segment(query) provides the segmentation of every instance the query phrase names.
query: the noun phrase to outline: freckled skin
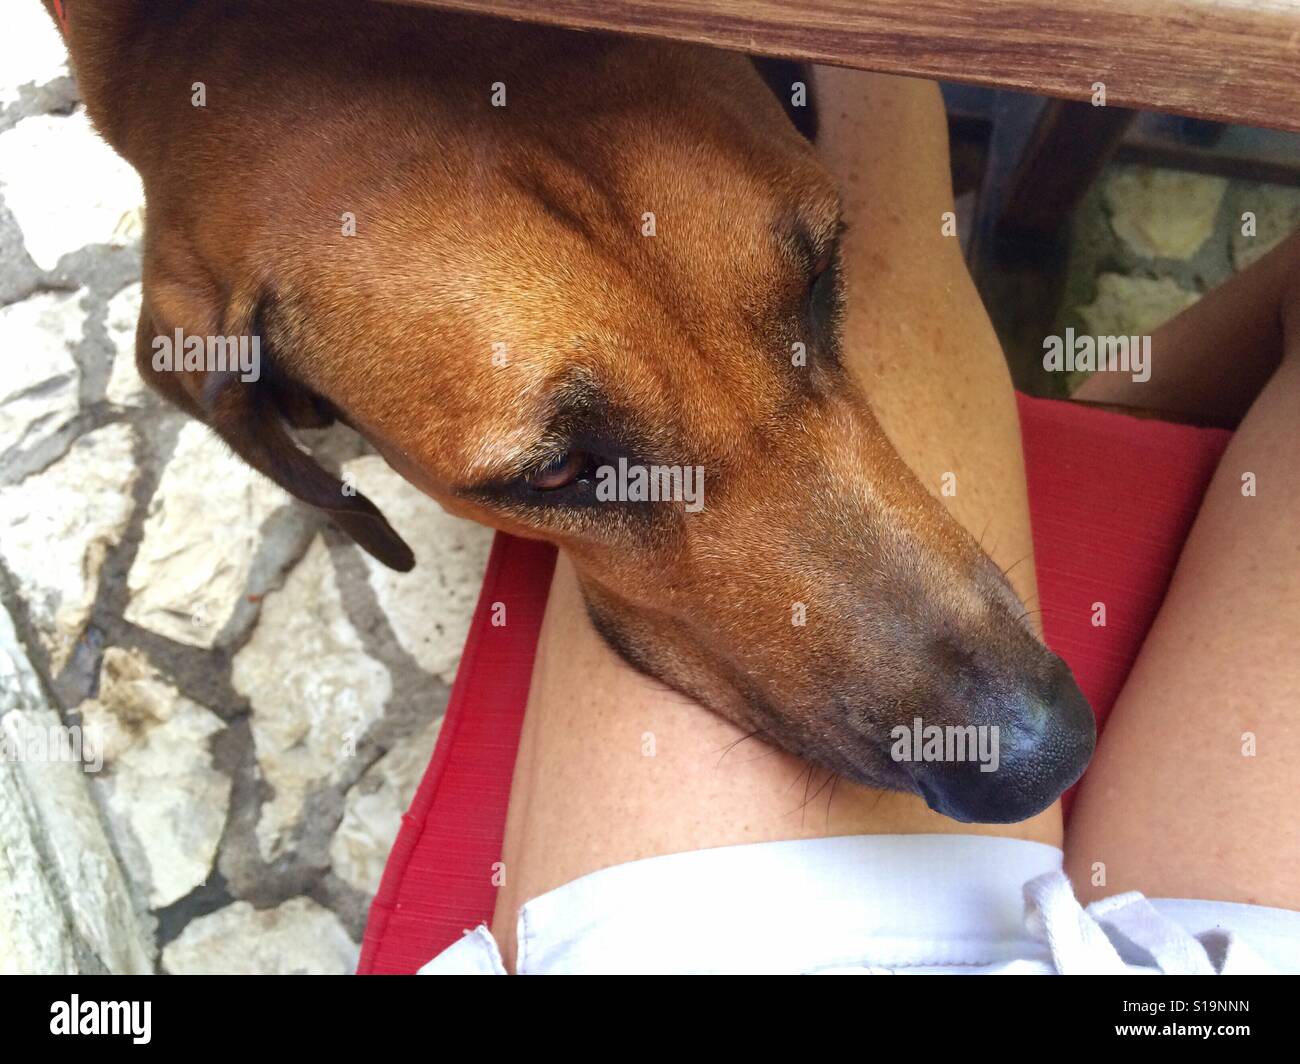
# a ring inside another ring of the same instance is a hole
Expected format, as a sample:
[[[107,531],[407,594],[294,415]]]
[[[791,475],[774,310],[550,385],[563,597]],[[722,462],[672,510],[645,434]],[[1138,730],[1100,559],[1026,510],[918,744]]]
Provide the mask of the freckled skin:
[[[521,536],[549,539],[568,553],[595,627],[630,664],[788,750],[860,783],[912,791],[920,784],[886,754],[890,729],[920,716],[937,725],[1010,723],[1030,701],[1051,702],[1062,667],[1021,620],[1021,607],[975,541],[903,464],[839,356],[837,313],[808,311],[812,261],[830,259],[839,217],[837,187],[746,57],[688,46],[549,30],[430,11],[320,0],[228,6],[202,0],[159,14],[127,0],[76,7],[68,34],[89,112],[108,140],[142,172],[149,202],[138,362],[147,380],[301,498],[327,508],[372,553],[401,567],[403,544],[363,499],[340,502],[281,433],[275,410],[299,424],[336,415],[365,435],[398,471],[452,512]],[[678,504],[645,504],[641,509],[537,507],[484,494],[477,487],[520,473],[517,457],[544,437],[562,382],[585,381],[621,427],[618,441],[660,463],[704,467],[706,507],[693,515]],[[155,372],[149,355],[153,335],[250,331],[257,322],[278,384],[228,385],[209,374]],[[1045,807],[1081,770],[1092,740],[1080,734],[1050,772],[1006,784],[1010,799],[981,798],[978,812],[1014,820]],[[205,83],[207,107],[191,105],[193,82]],[[806,344],[807,365],[791,365],[792,343]],[[806,624],[791,625],[792,603],[806,604]],[[491,104],[496,83],[506,86],[506,107]],[[341,232],[343,214],[356,216],[356,236]],[[873,267],[886,277],[894,265],[881,254]],[[904,224],[896,209],[881,224]]]

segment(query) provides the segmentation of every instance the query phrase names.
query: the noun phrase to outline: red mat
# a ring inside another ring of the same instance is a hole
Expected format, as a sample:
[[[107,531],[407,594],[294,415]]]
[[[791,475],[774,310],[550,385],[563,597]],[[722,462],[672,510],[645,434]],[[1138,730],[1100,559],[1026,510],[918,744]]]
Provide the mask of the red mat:
[[[1158,609],[1201,498],[1231,433],[1132,418],[1064,403],[1019,397],[1044,632],[1048,644],[1070,664],[1102,727]],[[359,967],[361,974],[411,973],[492,913],[494,905],[493,865],[500,857],[510,785],[537,639],[556,555],[550,546],[497,535],[436,750],[393,849],[369,917]],[[1106,605],[1106,626],[1093,626],[1094,602]],[[497,603],[504,605],[506,625],[491,624]]]

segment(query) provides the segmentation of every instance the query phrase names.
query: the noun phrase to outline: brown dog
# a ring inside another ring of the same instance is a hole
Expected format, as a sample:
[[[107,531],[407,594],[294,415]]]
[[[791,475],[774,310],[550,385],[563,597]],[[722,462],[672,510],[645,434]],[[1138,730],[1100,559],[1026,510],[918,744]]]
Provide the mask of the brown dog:
[[[1063,664],[1035,640],[1003,575],[902,464],[838,360],[837,189],[748,58],[693,47],[547,29],[352,0],[69,0],[65,30],[88,109],[106,139],[142,172],[148,211],[138,365],[147,379],[295,497],[328,511],[369,552],[398,570],[411,567],[411,552],[380,514],[297,448],[284,428],[344,419],[408,479],[453,512],[521,536],[550,539],[573,556],[594,625],[628,662],[797,754],[866,785],[914,791],[954,818],[1010,822],[1040,811],[1080,774],[1093,747],[1092,716]],[[927,725],[1000,728],[1000,767],[890,759],[890,730],[920,717]],[[259,380],[215,367],[158,368],[156,337],[257,335],[263,347]],[[705,504],[603,499],[599,479],[622,459],[634,466],[702,468]]]

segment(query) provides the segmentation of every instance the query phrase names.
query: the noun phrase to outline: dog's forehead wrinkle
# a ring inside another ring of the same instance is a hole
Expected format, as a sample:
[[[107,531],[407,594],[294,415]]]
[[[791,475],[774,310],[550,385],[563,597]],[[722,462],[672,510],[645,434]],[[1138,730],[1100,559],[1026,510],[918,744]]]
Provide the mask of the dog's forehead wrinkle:
[[[531,129],[523,143],[527,154],[521,159],[511,153],[504,175],[507,181],[547,216],[585,241],[592,242],[635,231],[629,223],[639,218],[639,214],[629,215],[629,204],[621,198],[609,177],[602,172],[598,157],[571,136],[550,135],[549,126],[545,134]]]

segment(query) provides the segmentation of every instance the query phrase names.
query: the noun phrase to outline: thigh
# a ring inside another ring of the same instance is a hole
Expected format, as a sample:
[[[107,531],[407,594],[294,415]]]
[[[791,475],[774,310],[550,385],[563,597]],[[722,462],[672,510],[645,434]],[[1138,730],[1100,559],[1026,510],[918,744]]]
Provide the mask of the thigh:
[[[977,538],[1008,575],[1021,600],[1037,605],[1025,475],[1016,400],[1005,356],[946,220],[953,209],[946,119],[939,89],[934,83],[820,67],[817,84],[825,129],[817,147],[841,183],[847,227],[843,242],[847,293],[843,353],[865,390],[877,418],[907,465]]]
[[[515,914],[520,903],[597,868],[659,854],[746,842],[839,834],[928,832],[1000,834],[1060,844],[1059,806],[1017,825],[963,825],[934,814],[916,796],[868,790],[826,777],[623,665],[588,624],[572,571],[561,557],[543,625],[511,797],[504,852],[506,872],[493,929],[511,959]],[[1035,595],[1017,412],[1002,353],[963,264],[956,239],[943,236],[943,213],[952,209],[945,115],[934,84],[852,72],[819,70],[816,83],[823,128],[819,148],[842,183],[847,230],[844,247],[846,286],[845,357],[869,393],[873,408],[902,456],[937,496],[945,473],[957,474],[957,495],[941,497],[1011,574],[1023,599]]]
[[[1300,428],[1300,347],[1293,332],[1290,353],[1250,408],[1217,470],[1180,559],[1165,602],[1113,712],[1074,809],[1067,845],[1067,866],[1082,897],[1136,888],[1152,896],[1229,900],[1300,909],[1300,792],[1296,787],[1300,747],[1300,470],[1296,460]],[[1243,493],[1243,476],[1253,475],[1256,493]]]

